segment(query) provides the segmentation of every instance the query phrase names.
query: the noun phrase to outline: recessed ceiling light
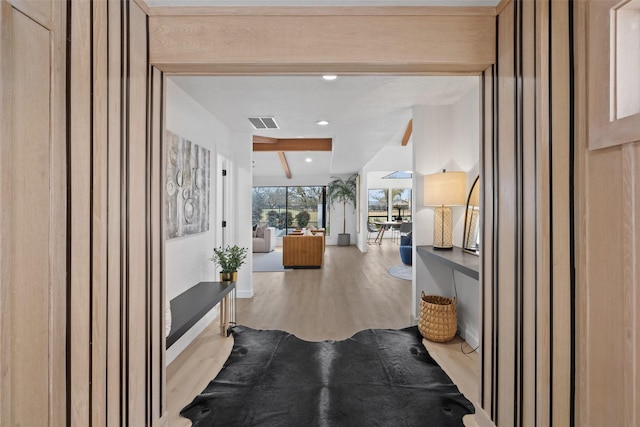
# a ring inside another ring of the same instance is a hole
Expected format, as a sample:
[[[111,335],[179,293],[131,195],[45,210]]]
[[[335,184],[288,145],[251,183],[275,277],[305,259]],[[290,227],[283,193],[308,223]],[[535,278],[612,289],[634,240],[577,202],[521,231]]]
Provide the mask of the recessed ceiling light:
[[[336,80],[338,76],[336,75],[324,75],[321,77],[325,80],[330,81]]]
[[[312,159],[311,158],[307,158],[304,160],[308,163],[312,162]]]
[[[324,126],[328,125],[330,123],[326,120],[320,120],[316,122],[317,125]]]

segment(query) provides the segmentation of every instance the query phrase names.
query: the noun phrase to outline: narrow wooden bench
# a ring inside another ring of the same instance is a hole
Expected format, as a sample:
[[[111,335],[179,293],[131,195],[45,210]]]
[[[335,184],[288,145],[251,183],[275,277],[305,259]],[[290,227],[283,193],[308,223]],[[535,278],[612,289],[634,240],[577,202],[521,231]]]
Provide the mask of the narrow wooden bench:
[[[170,301],[171,317],[171,330],[166,339],[166,348],[168,348],[173,344],[192,327],[207,313],[218,304],[222,302],[220,312],[221,333],[226,335],[226,330],[229,325],[229,312],[228,295],[236,286],[236,282],[200,282],[174,298]]]

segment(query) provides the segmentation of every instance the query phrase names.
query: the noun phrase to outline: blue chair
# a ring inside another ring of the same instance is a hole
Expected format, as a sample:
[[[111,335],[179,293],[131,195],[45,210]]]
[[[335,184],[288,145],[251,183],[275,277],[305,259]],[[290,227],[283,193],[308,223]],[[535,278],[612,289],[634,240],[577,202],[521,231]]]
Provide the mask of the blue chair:
[[[412,232],[400,237],[400,244],[399,248],[401,261],[406,265],[412,265]]]

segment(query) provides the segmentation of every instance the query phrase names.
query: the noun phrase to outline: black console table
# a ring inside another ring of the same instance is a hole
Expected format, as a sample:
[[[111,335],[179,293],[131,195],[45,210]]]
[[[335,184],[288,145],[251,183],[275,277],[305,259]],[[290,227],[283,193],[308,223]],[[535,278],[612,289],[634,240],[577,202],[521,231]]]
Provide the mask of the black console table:
[[[174,298],[170,301],[171,317],[171,330],[166,339],[166,348],[168,348],[173,344],[192,327],[207,313],[219,303],[221,303],[220,312],[220,324],[221,334],[225,335],[230,323],[230,313],[229,296],[230,292],[236,288],[236,282],[200,282]]]
[[[455,247],[446,250],[440,249],[436,249],[431,245],[425,246],[416,246],[417,253],[429,257],[458,271],[474,279],[479,280],[479,257],[475,255],[465,252],[460,247]]]

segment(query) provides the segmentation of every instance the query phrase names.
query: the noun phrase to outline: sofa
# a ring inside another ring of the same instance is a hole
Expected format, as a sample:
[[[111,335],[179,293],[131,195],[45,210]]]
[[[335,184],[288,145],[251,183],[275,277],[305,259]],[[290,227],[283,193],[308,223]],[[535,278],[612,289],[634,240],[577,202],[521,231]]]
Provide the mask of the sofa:
[[[323,261],[325,239],[324,234],[319,233],[315,235],[288,235],[283,237],[283,266],[286,268],[321,268]]]
[[[261,253],[270,252],[275,249],[276,241],[276,230],[274,227],[258,226],[253,229],[252,248],[252,252],[257,253]]]
[[[400,244],[399,249],[401,261],[406,265],[412,265],[412,233],[408,233],[408,234],[400,237]]]

